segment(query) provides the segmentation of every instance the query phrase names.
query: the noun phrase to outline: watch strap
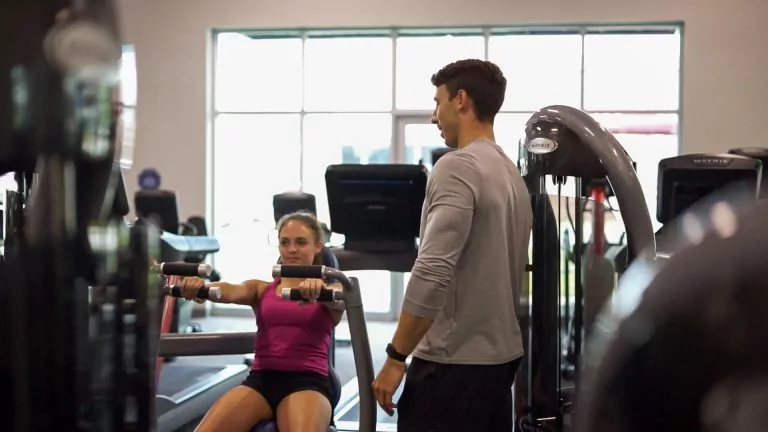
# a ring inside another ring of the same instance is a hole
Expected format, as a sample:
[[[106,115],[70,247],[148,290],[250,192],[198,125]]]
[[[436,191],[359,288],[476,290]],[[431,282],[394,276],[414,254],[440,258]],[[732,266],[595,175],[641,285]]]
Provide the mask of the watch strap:
[[[407,359],[408,356],[400,353],[394,347],[390,342],[386,347],[386,352],[389,357],[396,361],[405,363]]]

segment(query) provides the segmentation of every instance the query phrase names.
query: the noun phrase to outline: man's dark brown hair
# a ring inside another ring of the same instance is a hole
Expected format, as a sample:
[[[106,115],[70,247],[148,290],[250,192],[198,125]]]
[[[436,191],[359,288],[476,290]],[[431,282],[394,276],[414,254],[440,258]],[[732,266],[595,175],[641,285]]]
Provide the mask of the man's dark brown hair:
[[[475,114],[478,120],[492,124],[496,115],[500,110],[504,101],[507,81],[500,69],[497,65],[491,62],[475,59],[468,59],[454,62],[444,67],[432,76],[431,80],[433,85],[437,87],[445,85],[451,99],[456,96],[459,90],[464,90],[473,101]]]

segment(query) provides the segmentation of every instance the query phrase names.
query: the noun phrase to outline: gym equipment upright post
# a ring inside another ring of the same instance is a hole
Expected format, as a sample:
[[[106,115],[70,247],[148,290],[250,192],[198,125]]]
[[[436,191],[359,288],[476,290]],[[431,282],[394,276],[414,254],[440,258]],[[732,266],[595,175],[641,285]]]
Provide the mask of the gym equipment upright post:
[[[631,160],[614,136],[585,113],[572,107],[553,105],[542,109],[532,115],[526,126],[526,138],[521,144],[519,165],[532,195],[534,210],[532,279],[533,285],[528,319],[529,329],[522,328],[528,356],[518,375],[515,398],[518,427],[523,430],[560,430],[563,426],[563,396],[560,385],[561,372],[559,345],[560,332],[558,280],[559,259],[541,254],[559,253],[558,235],[553,212],[543,183],[546,175],[577,178],[577,197],[580,193],[579,179],[596,179],[607,178],[619,203],[621,215],[626,227],[629,247],[633,257],[646,253],[655,257],[655,241],[653,228],[643,192]],[[580,291],[580,279],[589,279],[577,265],[577,298]],[[581,315],[581,305],[577,303],[574,314]],[[576,363],[576,385],[578,385],[578,363]],[[576,328],[578,340],[583,329]]]

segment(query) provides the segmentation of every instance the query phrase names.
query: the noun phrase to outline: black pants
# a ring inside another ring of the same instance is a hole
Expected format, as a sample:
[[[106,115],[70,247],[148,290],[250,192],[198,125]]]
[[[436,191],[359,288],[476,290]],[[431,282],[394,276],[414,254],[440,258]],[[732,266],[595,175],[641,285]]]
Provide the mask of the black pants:
[[[414,358],[408,370],[402,395],[398,402],[398,432],[511,432],[513,428],[513,412],[511,388],[522,358],[500,365],[463,365],[441,364]]]

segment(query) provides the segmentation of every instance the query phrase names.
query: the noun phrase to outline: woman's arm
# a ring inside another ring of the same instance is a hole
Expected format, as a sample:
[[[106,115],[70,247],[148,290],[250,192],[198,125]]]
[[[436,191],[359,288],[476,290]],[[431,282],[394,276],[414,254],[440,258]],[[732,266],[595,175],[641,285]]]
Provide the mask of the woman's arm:
[[[322,303],[328,308],[331,313],[336,325],[340,322],[345,311],[345,306],[343,301],[331,301]],[[337,291],[343,291],[342,285],[338,283],[335,283],[326,285],[326,288]]]
[[[209,299],[210,301],[218,303],[236,304],[240,305],[251,306],[257,302],[265,288],[270,283],[263,281],[254,279],[245,281],[239,284],[233,284],[225,282],[218,282],[210,283],[210,286],[219,288],[221,295],[219,299]]]

